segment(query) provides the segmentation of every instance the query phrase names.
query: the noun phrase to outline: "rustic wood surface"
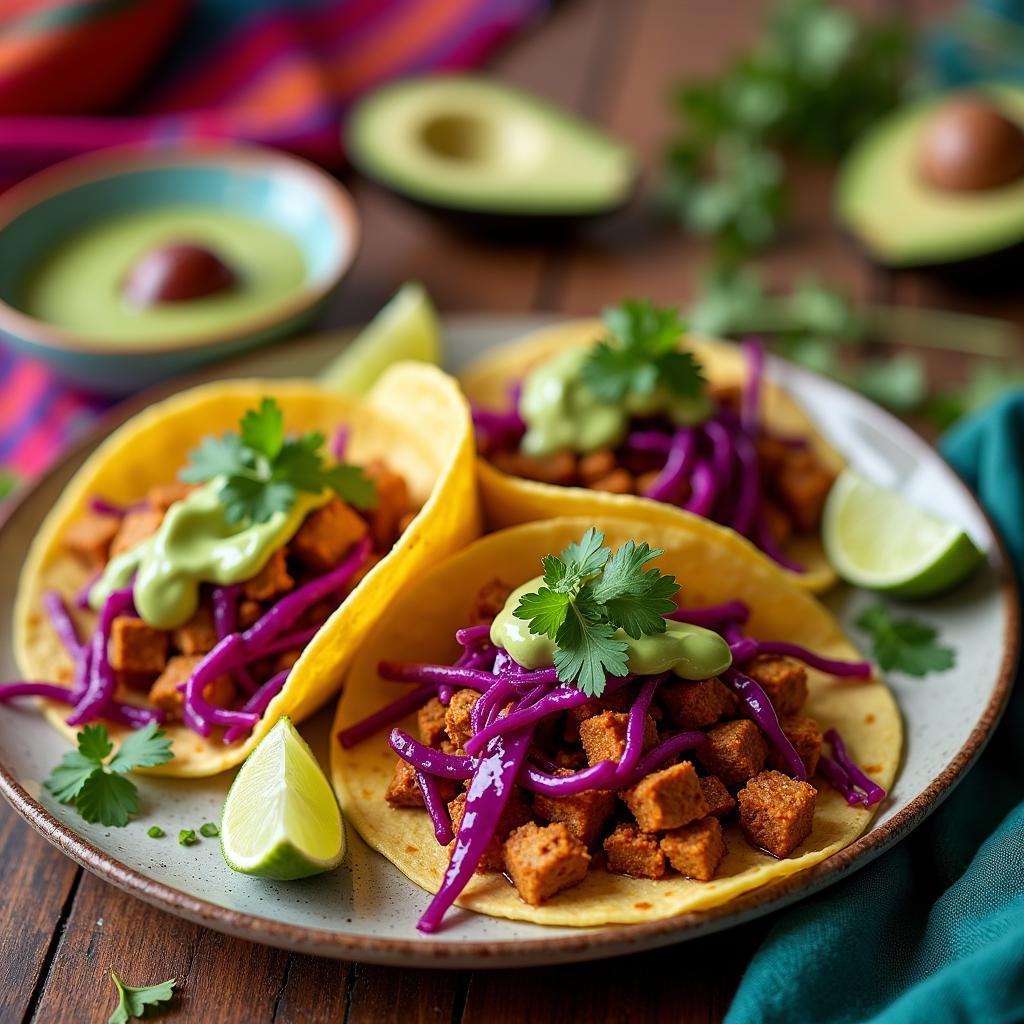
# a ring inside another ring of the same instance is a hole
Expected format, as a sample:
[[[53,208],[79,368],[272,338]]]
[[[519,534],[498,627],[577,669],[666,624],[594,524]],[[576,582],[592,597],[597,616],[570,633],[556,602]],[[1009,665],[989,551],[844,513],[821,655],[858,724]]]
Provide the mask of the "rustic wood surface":
[[[0,1021],[104,1022],[113,1005],[108,973],[113,966],[135,985],[175,976],[180,992],[162,1021],[346,1021],[350,1024],[547,1021],[709,1022],[722,1020],[746,963],[771,924],[771,919],[688,945],[607,963],[507,972],[424,971],[363,966],[300,956],[223,936],[155,910],[84,873],[0,804]],[[665,99],[670,82],[686,73],[710,72],[752,37],[762,4],[756,0],[577,0],[559,4],[545,21],[508,47],[492,64],[496,74],[593,117],[636,147],[645,162],[641,196],[628,209],[563,241],[511,245],[465,236],[359,181],[351,181],[364,221],[364,245],[356,267],[330,315],[336,323],[354,322],[368,315],[406,278],[420,278],[444,310],[562,310],[587,314],[627,293],[678,302],[691,295],[703,248],[653,217],[644,199],[652,187],[658,156],[671,122]],[[795,167],[797,209],[786,237],[761,263],[772,283],[783,285],[807,268],[850,288],[855,296],[1000,315],[1024,324],[1024,301],[997,296],[959,293],[923,274],[887,275],[871,268],[840,235],[828,217],[831,175],[826,167]],[[949,3],[857,1],[866,10],[901,10],[910,17],[929,18]],[[936,354],[930,367],[935,379],[948,384],[962,378],[964,363],[957,356]]]

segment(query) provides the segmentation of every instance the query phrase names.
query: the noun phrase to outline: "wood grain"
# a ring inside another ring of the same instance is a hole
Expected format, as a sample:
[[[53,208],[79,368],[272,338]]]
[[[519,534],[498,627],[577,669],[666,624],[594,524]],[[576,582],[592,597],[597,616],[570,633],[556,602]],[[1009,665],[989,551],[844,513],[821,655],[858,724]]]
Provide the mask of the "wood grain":
[[[0,1022],[20,1020],[30,1006],[38,981],[52,954],[52,949],[65,925],[78,882],[80,869],[29,828],[4,801],[0,801],[0,870],[2,877],[0,888]]]

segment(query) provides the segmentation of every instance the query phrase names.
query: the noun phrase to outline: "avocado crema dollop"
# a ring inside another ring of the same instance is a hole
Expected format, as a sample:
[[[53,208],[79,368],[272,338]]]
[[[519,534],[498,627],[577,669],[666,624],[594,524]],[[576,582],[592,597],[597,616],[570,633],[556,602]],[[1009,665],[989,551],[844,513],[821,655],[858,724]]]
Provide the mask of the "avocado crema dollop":
[[[216,478],[170,506],[155,534],[112,559],[91,589],[88,604],[98,612],[112,592],[132,584],[135,607],[142,620],[162,630],[173,630],[188,621],[198,608],[200,583],[226,585],[241,583],[259,573],[275,551],[289,541],[310,511],[328,502],[331,492],[311,493],[299,491],[287,512],[275,512],[265,522],[229,524],[218,493],[223,481]]]
[[[715,676],[727,669],[732,663],[731,651],[725,640],[715,632],[698,626],[666,620],[666,632],[633,639],[620,629],[614,635],[627,643],[629,672],[639,675],[652,675],[671,671],[682,679],[701,680]],[[533,635],[527,622],[514,616],[514,611],[523,595],[535,592],[545,584],[543,578],[539,576],[514,589],[491,624],[490,639],[495,646],[505,650],[521,667],[531,670],[552,666],[556,644],[547,635]]]
[[[631,418],[665,415],[679,425],[694,425],[706,419],[713,409],[707,393],[693,399],[676,395],[660,385],[644,395],[631,390],[617,403],[605,401],[595,395],[582,379],[582,370],[590,351],[582,347],[564,351],[534,368],[524,379],[519,404],[519,412],[527,426],[521,447],[526,454],[541,457],[567,450],[582,454],[617,445],[624,441]]]

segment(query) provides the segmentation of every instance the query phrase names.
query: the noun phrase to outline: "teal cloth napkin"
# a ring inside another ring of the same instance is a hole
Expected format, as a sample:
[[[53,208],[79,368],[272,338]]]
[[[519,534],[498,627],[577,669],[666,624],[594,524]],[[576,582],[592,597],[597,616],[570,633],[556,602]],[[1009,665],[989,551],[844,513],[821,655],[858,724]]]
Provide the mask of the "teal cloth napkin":
[[[1024,1018],[1024,695],[1018,687],[1005,717],[978,764],[942,807],[904,842],[845,881],[780,916],[746,971],[727,1017],[727,1024],[810,1021],[818,1024],[900,1024],[944,1022],[1015,1024]],[[941,445],[944,454],[977,494],[1002,533],[1014,559],[1019,578],[1024,578],[1024,394],[1013,394],[954,428]]]

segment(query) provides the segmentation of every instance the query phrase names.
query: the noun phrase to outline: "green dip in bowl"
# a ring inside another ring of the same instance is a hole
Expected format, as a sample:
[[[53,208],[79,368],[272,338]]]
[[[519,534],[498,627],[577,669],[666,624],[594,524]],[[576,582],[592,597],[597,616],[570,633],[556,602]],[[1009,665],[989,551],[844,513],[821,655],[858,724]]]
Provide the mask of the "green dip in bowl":
[[[247,147],[206,146],[162,152],[137,148],[109,150],[72,160],[40,173],[0,197],[0,329],[12,345],[49,361],[63,376],[105,393],[123,393],[296,329],[312,318],[339,284],[354,255],[358,234],[357,218],[347,192],[323,171],[288,155]],[[144,261],[172,249],[201,250],[228,280],[208,292],[140,303],[128,285]]]

